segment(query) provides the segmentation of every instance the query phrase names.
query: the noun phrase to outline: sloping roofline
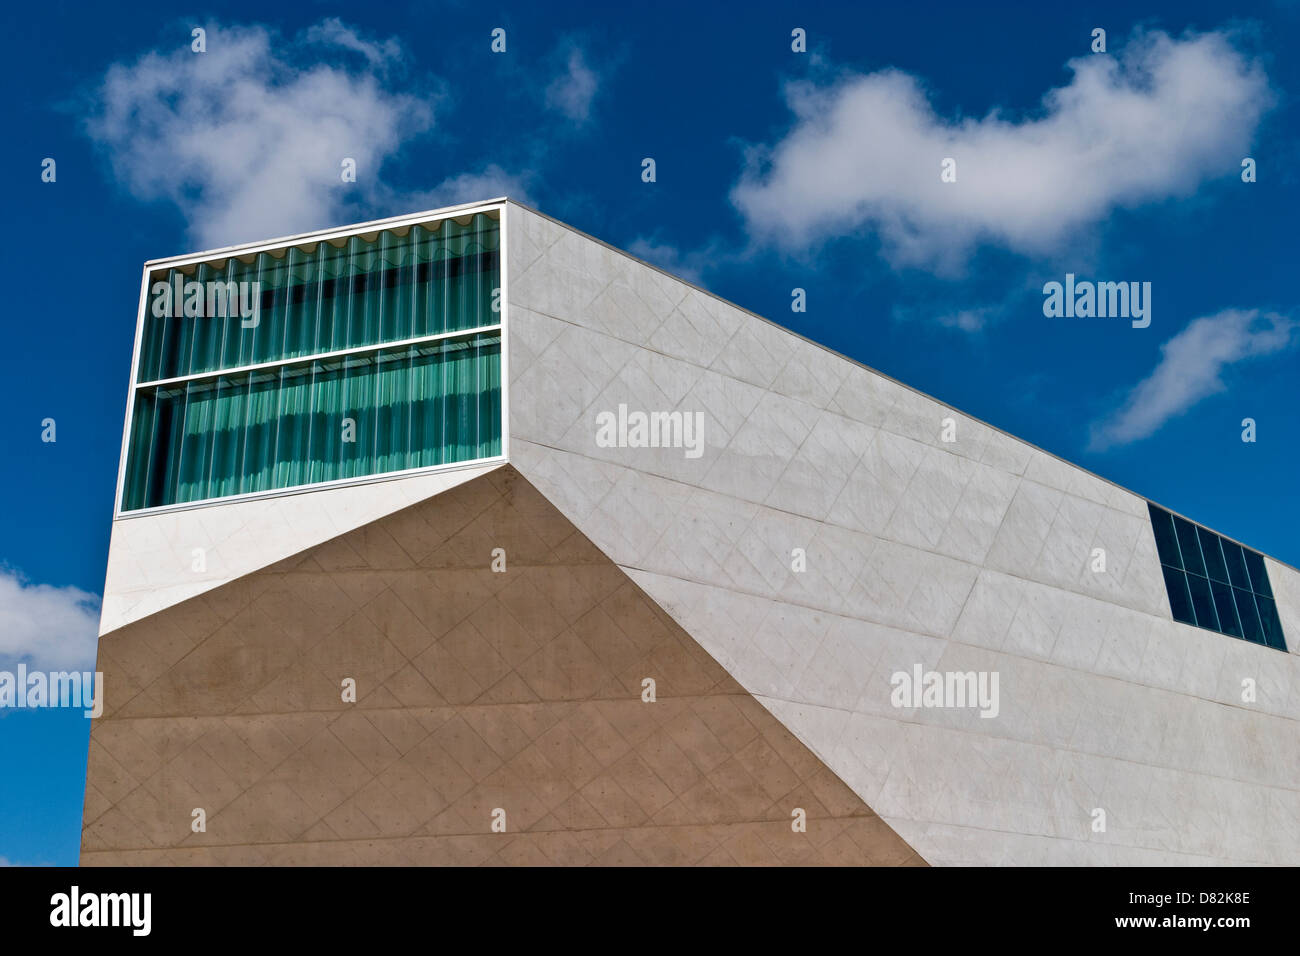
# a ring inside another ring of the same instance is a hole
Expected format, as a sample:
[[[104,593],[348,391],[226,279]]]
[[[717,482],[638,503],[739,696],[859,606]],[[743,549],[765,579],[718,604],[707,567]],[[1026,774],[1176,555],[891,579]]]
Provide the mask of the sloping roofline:
[[[1170,508],[984,420],[972,415],[858,360],[826,346],[680,276],[587,233],[516,199],[500,197],[275,238],[151,260],[144,262],[146,270],[221,257],[226,257],[379,229],[388,228],[511,205],[538,216],[730,307],[772,326],[844,361],[848,362],[1060,462],[1124,492],[1131,494],[1260,554],[1264,552]],[[1271,555],[1265,556],[1298,573],[1300,569]]]

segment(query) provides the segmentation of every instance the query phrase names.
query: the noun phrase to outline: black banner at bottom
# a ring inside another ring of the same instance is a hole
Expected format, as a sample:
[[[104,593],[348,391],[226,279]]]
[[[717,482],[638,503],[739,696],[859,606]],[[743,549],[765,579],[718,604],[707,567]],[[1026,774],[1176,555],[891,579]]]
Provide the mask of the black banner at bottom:
[[[920,933],[925,942],[1041,940],[1046,932],[1072,941],[1133,939],[1147,945],[1203,939],[1221,945],[1283,932],[1294,919],[1293,875],[1285,870],[1087,869],[654,870],[420,869],[46,869],[0,868],[0,906],[6,947],[25,941],[148,945],[151,941],[221,943],[270,940],[330,944],[420,936],[435,945],[441,933],[453,945],[500,945],[516,933],[535,945],[551,935],[561,941],[576,933],[593,942],[681,944],[703,937],[754,937],[771,946],[787,933],[815,946],[817,939],[869,939],[882,932]]]

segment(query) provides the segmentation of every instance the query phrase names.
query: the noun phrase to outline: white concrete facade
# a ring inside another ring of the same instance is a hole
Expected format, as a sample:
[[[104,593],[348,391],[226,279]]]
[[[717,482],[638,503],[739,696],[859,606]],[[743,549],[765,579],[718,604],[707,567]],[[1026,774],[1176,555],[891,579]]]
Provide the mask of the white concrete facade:
[[[1300,855],[1300,572],[1270,559],[1268,568],[1291,654],[1173,622],[1144,500],[515,203],[509,206],[511,461],[919,852],[933,864],[1295,864]],[[1001,713],[990,720],[969,709],[898,708],[891,705],[891,674],[925,670],[998,672]],[[692,459],[680,448],[599,447],[596,416],[622,406],[641,411],[704,413],[704,453]],[[1106,551],[1105,573],[1091,570],[1095,548]],[[1256,682],[1256,701],[1242,701],[1246,679]],[[794,571],[795,548],[806,553],[806,570]],[[1095,810],[1105,811],[1105,832],[1094,832]],[[953,419],[955,442],[942,441],[947,418]]]

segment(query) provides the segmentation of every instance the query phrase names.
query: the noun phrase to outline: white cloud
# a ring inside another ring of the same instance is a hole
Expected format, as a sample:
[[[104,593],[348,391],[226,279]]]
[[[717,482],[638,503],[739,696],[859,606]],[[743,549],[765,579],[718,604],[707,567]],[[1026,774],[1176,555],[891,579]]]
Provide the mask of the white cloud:
[[[411,211],[417,211],[505,196],[529,204],[529,187],[532,177],[527,174],[512,174],[495,164],[489,164],[481,172],[460,174],[448,178],[432,189],[416,193],[405,193],[403,201]]]
[[[972,305],[955,305],[944,298],[934,300],[922,300],[918,302],[902,302],[895,305],[890,313],[895,322],[911,322],[920,321],[936,323],[942,327],[955,329],[972,334],[979,333],[1002,317],[1005,312],[1005,306],[993,304]]]
[[[354,29],[346,25],[338,17],[331,17],[307,29],[303,39],[308,43],[336,47],[358,53],[373,67],[382,68],[403,58],[402,44],[395,37],[381,42],[365,39]]]
[[[592,104],[598,89],[598,76],[587,64],[581,50],[575,46],[569,50],[565,71],[555,78],[546,90],[545,101],[548,108],[557,110],[577,124],[584,124],[589,118]]]
[[[1213,315],[1196,319],[1161,347],[1161,358],[1152,373],[1135,386],[1118,409],[1092,427],[1091,448],[1100,450],[1137,441],[1150,436],[1167,421],[1185,412],[1202,399],[1225,389],[1221,373],[1235,363],[1285,350],[1295,344],[1294,331],[1300,326],[1300,322],[1275,314],[1252,310],[1229,309]]]
[[[962,309],[939,316],[938,321],[941,325],[957,328],[967,332],[977,332],[984,328],[993,310],[987,307],[977,307],[979,308]]]
[[[1117,54],[1087,55],[1070,61],[1071,82],[1046,94],[1038,114],[1015,121],[995,110],[982,118],[949,119],[936,115],[919,80],[895,69],[850,76],[828,87],[797,81],[787,85],[787,100],[796,118],[793,128],[774,147],[753,149],[731,197],[755,240],[795,252],[832,236],[874,229],[891,264],[955,271],[978,243],[989,243],[1026,254],[1056,253],[1079,227],[1101,220],[1114,209],[1190,193],[1206,179],[1236,175],[1271,95],[1263,69],[1242,55],[1224,32],[1174,38],[1157,32],[1136,35]],[[950,157],[957,161],[957,182],[940,182],[941,161]]]
[[[360,71],[324,62],[303,69],[291,64],[287,54],[298,47],[261,27],[208,29],[207,53],[192,53],[187,46],[167,54],[151,52],[131,64],[111,66],[99,91],[97,111],[86,124],[89,134],[109,153],[117,178],[138,198],[170,200],[185,214],[193,241],[203,249],[339,224],[349,203],[372,198],[380,192],[379,168],[405,140],[432,127],[433,110],[427,98],[386,90],[376,77],[374,67],[398,55],[399,47],[366,41],[336,20],[328,20],[304,34],[305,42],[360,52],[369,65]],[[344,157],[357,161],[357,184],[342,183],[340,174]]]
[[[0,569],[0,661],[9,664],[24,660],[31,666],[57,670],[91,668],[95,661],[100,600],[98,596],[70,586],[64,587],[28,583],[13,571]]]

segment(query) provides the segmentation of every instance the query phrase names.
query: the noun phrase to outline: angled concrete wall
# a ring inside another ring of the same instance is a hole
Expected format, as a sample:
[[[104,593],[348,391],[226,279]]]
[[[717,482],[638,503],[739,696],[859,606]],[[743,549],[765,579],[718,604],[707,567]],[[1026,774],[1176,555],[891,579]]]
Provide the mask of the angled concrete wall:
[[[929,862],[959,864],[1295,863],[1300,850],[1300,573],[1268,561],[1290,655],[1172,621],[1144,500],[524,208],[508,206],[510,461]],[[988,719],[971,710],[893,707],[890,677],[919,665],[928,670],[997,672],[1001,712]],[[703,412],[705,444],[698,459],[677,448],[599,447],[597,415],[628,410]],[[1090,569],[1095,548],[1106,551],[1106,573]],[[1245,679],[1256,681],[1257,700],[1242,702]],[[807,570],[792,570],[795,549],[804,549]],[[1093,831],[1095,809],[1105,810],[1106,831]],[[955,420],[955,442],[942,441],[947,418]]]
[[[508,465],[114,631],[100,641],[100,668],[106,674],[106,712],[92,727],[82,847],[83,865],[167,864],[673,864],[924,865],[916,853],[524,479]],[[355,702],[342,700],[342,680],[355,680]],[[643,699],[643,678],[655,678],[655,701]],[[206,814],[202,832],[192,827],[196,807]],[[493,549],[504,548],[506,565],[493,567]]]
[[[479,465],[324,489],[195,506],[191,508],[122,517],[113,522],[100,624],[102,635],[267,566],[418,501],[424,500],[483,474],[500,465]]]

